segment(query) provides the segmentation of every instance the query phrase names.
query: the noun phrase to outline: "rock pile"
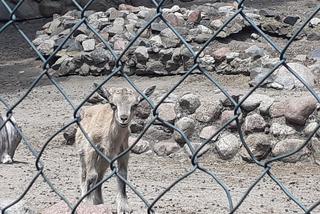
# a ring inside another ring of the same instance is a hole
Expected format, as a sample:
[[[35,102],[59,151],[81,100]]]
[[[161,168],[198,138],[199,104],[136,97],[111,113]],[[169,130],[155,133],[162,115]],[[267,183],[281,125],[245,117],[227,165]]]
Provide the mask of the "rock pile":
[[[210,152],[225,160],[231,159],[236,156],[241,156],[244,161],[252,162],[253,160],[240,140],[238,127],[238,124],[248,147],[257,160],[261,160],[268,159],[286,154],[302,146],[308,137],[316,130],[319,125],[320,119],[319,115],[320,105],[312,96],[304,94],[298,97],[272,98],[264,94],[252,94],[241,106],[241,114],[237,121],[229,122],[234,116],[234,106],[221,94],[213,96],[210,100],[206,99],[201,99],[195,94],[188,93],[180,97],[172,95],[170,101],[160,105],[159,110],[159,114],[160,118],[177,127],[192,143],[196,149],[205,141],[210,141],[200,152],[201,155],[206,152]],[[182,152],[190,156],[191,154],[184,137],[177,131],[171,128],[163,126],[159,123],[153,123],[149,128],[142,138],[133,148],[133,153],[139,154],[151,151],[160,156],[166,156]],[[150,115],[151,109],[145,101],[140,105],[130,128],[132,133],[132,137],[130,137],[130,144],[134,143],[137,137],[153,117]],[[320,128],[313,137],[307,146],[294,155],[284,159],[285,162],[296,162],[301,160],[305,160],[312,155],[319,162],[320,149]],[[232,94],[235,100],[241,100],[243,97],[242,93]],[[159,91],[152,99],[157,100],[162,93]],[[217,134],[217,131],[223,126],[227,127]],[[70,137],[66,138],[70,143]]]
[[[121,53],[128,44],[156,13],[155,9],[148,8],[143,6],[137,7],[121,4],[118,9],[110,8],[104,12],[87,11],[85,15],[88,22],[101,36],[96,35],[83,24],[71,34],[70,38],[58,53],[52,64],[52,68],[56,74],[61,76],[74,74],[85,75],[102,75],[110,73],[115,64],[115,60],[113,56],[105,47],[101,40],[107,41],[116,53]],[[134,44],[126,53],[121,60],[125,63],[124,72],[131,75],[172,75],[185,73],[193,64],[192,55],[175,34],[159,17],[144,31]],[[171,25],[197,50],[218,30],[229,17],[235,13],[236,6],[225,3],[214,3],[199,6],[192,10],[177,6],[167,9],[163,9],[163,17]],[[277,59],[271,58],[265,50],[257,46],[253,46],[239,52],[234,52],[227,48],[217,49],[209,45],[200,56],[200,62],[207,70],[225,74],[239,74],[252,75],[253,85],[273,66],[277,63]],[[53,21],[43,26],[42,30],[37,32],[37,37],[33,42],[42,54],[49,55],[65,40],[74,27],[80,20],[80,11],[69,11],[63,16],[55,15]],[[269,11],[245,8],[243,12],[267,33],[277,34],[281,36],[290,36],[294,29],[301,21],[301,17],[282,17]],[[242,17],[238,16],[235,20],[230,23],[217,37],[222,39],[231,35],[237,33],[250,26]],[[312,35],[320,32],[320,24],[315,17],[306,28],[303,35],[310,32]],[[275,80],[276,84],[270,86],[281,89],[281,84],[288,80]],[[270,85],[274,77],[267,80],[266,85]],[[307,70],[301,66],[297,69]],[[309,33],[306,38],[312,37]]]

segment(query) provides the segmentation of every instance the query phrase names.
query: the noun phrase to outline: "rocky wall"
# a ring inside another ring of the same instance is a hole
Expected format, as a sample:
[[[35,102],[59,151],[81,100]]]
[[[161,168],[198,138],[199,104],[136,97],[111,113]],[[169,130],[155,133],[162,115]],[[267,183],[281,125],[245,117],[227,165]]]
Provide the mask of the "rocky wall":
[[[266,94],[253,93],[241,106],[241,113],[239,117],[239,129],[236,120],[227,125],[228,121],[234,117],[234,107],[231,103],[222,93],[208,99],[189,93],[179,96],[172,94],[158,107],[159,117],[177,127],[191,140],[192,144],[197,150],[203,142],[210,142],[200,150],[200,156],[206,153],[213,155],[225,160],[230,160],[237,157],[241,157],[245,161],[249,162],[253,161],[249,154],[240,140],[240,130],[248,147],[257,160],[265,160],[285,154],[298,148],[305,143],[309,136],[318,128],[320,120],[320,107],[315,98],[302,92],[291,96],[282,96],[272,97]],[[138,154],[149,152],[153,152],[160,156],[183,155],[191,155],[189,148],[179,133],[170,128],[154,123],[147,131],[139,142],[133,148],[132,152]],[[282,160],[283,162],[314,161],[320,164],[320,130],[318,130],[306,147],[296,154]],[[144,101],[139,105],[130,128],[132,135],[128,141],[132,144],[152,118],[150,106]],[[66,144],[73,144],[76,129],[74,125],[64,133]],[[243,91],[231,94],[234,100],[239,102],[247,92]],[[159,101],[165,92],[157,90],[151,98],[155,102]],[[89,101],[93,104],[103,102],[102,98],[97,95]],[[226,128],[215,134],[225,124]]]
[[[162,20],[157,19],[138,39],[122,58],[124,65],[124,72],[130,75],[146,75],[150,76],[183,74],[193,65],[194,61],[191,54],[174,33]],[[72,35],[52,63],[53,74],[58,76],[75,75],[104,75],[110,73],[115,64],[115,60],[97,35],[90,31],[85,25],[81,25]],[[209,71],[224,74],[241,74],[250,76],[252,80],[250,84],[254,87],[279,61],[279,57],[273,57],[274,53],[268,52],[263,48],[255,45],[234,51],[227,47],[217,48],[210,44],[201,54],[199,60],[200,64]],[[235,11],[235,5],[224,3],[214,3],[199,6],[191,10],[176,5],[171,8],[164,9],[164,17],[186,40],[195,50],[199,50],[202,46],[213,34]],[[88,22],[113,49],[118,54],[125,50],[127,45],[141,29],[156,13],[155,9],[151,9],[143,6],[137,7],[121,4],[118,9],[110,8],[104,12],[87,11]],[[80,13],[76,11],[70,11],[62,16],[56,15],[53,21],[46,24],[37,34],[37,38],[33,41],[42,54],[48,56],[65,40],[71,29],[80,19]],[[243,11],[267,33],[276,34],[283,37],[289,37],[294,30],[302,21],[291,16],[282,17],[263,10],[247,8]],[[307,56],[298,56],[291,65],[309,84],[313,85],[319,72],[320,51],[317,49]],[[284,88],[289,89],[301,86],[285,68],[281,68],[266,80],[263,86],[281,89]],[[239,35],[250,26],[243,18],[239,17],[232,22],[218,35],[218,39],[224,40],[233,35]],[[299,38],[312,39],[311,35],[320,33],[320,19],[314,17]],[[257,40],[262,39],[254,33],[250,36]],[[287,35],[282,29],[287,29]],[[272,27],[276,23],[278,27]]]

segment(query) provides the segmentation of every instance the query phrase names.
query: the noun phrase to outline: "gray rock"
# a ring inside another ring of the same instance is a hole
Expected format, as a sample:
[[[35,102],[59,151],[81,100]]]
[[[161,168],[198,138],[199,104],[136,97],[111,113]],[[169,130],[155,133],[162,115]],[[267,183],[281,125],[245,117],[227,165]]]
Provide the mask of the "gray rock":
[[[198,96],[190,93],[183,96],[179,99],[179,106],[181,110],[182,111],[187,113],[188,114],[193,114],[196,110],[201,104],[200,100],[199,100]]]
[[[155,9],[152,9],[144,7],[139,7],[140,10],[137,15],[138,17],[146,20],[150,20],[154,15],[155,17],[156,11]]]
[[[121,18],[117,18],[113,21],[113,25],[115,25],[124,26],[125,20],[124,22],[124,18],[123,18],[119,17]]]
[[[89,75],[90,71],[90,66],[88,64],[84,63],[80,68],[79,71],[79,75],[84,76],[85,76]]]
[[[260,10],[259,11],[259,15],[267,17],[275,17],[276,16],[276,12],[274,10],[266,9],[262,9]]]
[[[233,60],[238,57],[239,57],[240,54],[237,52],[227,52],[225,56],[226,56],[226,60],[229,62]]]
[[[114,21],[118,16],[119,18],[118,10],[116,8],[112,7],[110,8],[106,11],[107,16],[108,15],[109,15],[109,19],[110,21]]]
[[[260,38],[260,35],[255,33],[253,33],[249,36],[252,38],[256,40]]]
[[[88,36],[84,34],[80,34],[75,37],[75,41],[80,42],[80,43],[84,41],[88,38]]]
[[[45,41],[51,38],[50,37],[50,36],[46,34],[41,34],[38,36],[32,41],[35,46],[38,46]]]
[[[264,115],[268,115],[269,117],[270,113],[270,109],[273,103],[274,103],[274,99],[268,96],[265,95],[260,98],[263,98],[258,108],[260,112],[260,114]]]
[[[119,39],[115,41],[114,44],[114,50],[120,51],[124,51],[127,46],[127,45],[129,42],[127,40],[123,39]]]
[[[160,32],[167,28],[167,25],[163,22],[156,23],[158,22],[154,22],[151,24],[151,28],[153,31]]]
[[[214,51],[213,54],[214,59],[218,62],[221,62],[226,59],[226,56],[231,53],[230,49],[225,47],[221,47],[223,48],[220,48]]]
[[[292,26],[296,24],[296,22],[301,18],[298,16],[286,16],[283,20],[283,22],[287,24],[292,25]]]
[[[210,26],[215,30],[219,29],[223,24],[223,23],[221,19],[216,19],[210,22]]]
[[[224,107],[233,108],[236,106],[232,103],[228,97],[226,97],[222,92],[219,98],[219,99],[221,103]],[[230,91],[229,93],[232,99],[237,103],[238,103],[240,98],[242,95],[242,93],[238,91]]]
[[[95,40],[93,39],[89,39],[82,42],[83,51],[84,50],[86,52],[93,51],[95,48]]]
[[[159,109],[159,117],[164,120],[168,122],[173,124],[176,119],[177,116],[175,110],[175,104],[171,103],[163,103],[159,106],[158,111]]]
[[[261,103],[263,98],[258,94],[252,94],[241,104],[241,108],[248,112],[252,111],[259,107],[260,103]]]
[[[303,84],[294,76],[283,66],[279,69],[277,69],[274,73],[275,79],[274,77],[274,82],[275,82],[283,86],[284,89],[288,89],[299,88],[303,87]],[[310,70],[310,69],[299,63],[288,63],[288,66],[293,70],[310,86],[314,86],[315,80],[316,79],[314,75]]]
[[[200,34],[207,34],[212,35],[213,33],[213,31],[209,28],[203,25],[198,25],[197,28],[199,30]]]
[[[199,120],[197,121],[206,123],[214,121],[218,119],[222,111],[222,107],[221,103],[217,100],[211,103],[202,103],[202,105],[198,108],[197,109],[195,113],[196,113],[196,120]]]
[[[208,34],[200,33],[202,34],[198,34],[194,39],[195,42],[200,44],[204,43],[208,40],[209,40],[211,36],[212,35]]]
[[[218,130],[219,129],[215,126],[207,126],[203,128],[200,133],[199,136],[202,139],[207,140],[215,134],[216,134],[216,133]],[[221,133],[217,134],[213,139],[212,137],[212,141],[216,141],[218,137],[220,134]]]
[[[60,68],[59,66],[58,74],[59,76],[63,76],[75,74],[77,73],[75,72],[77,67],[76,66],[74,62],[67,60],[66,60],[62,62]]]
[[[262,132],[265,130],[267,124],[264,119],[260,114],[255,113],[251,115],[250,115],[245,118],[245,121],[243,126],[245,133]]]
[[[93,63],[96,65],[104,64],[110,61],[112,56],[111,55],[109,51],[101,47],[98,47],[90,53],[90,57]]]
[[[309,137],[316,129],[319,125],[320,124],[316,122],[312,122],[310,123],[304,128],[303,132],[306,137]],[[320,131],[318,128],[318,131],[316,133],[317,136],[320,136]]]
[[[180,146],[175,142],[171,140],[167,140],[169,141],[161,141],[155,144],[153,148],[153,151],[159,156],[167,156],[176,152],[180,149]]]
[[[172,26],[183,26],[185,23],[185,19],[184,21],[183,17],[179,16],[174,13],[164,13],[163,16]]]
[[[261,113],[265,115],[269,114],[269,110],[274,101],[274,99],[266,95],[260,94],[252,94],[242,103],[241,107],[246,111],[249,112],[254,110],[258,108]]]
[[[175,123],[175,126],[183,132],[186,136],[186,137],[190,138],[195,130],[195,121],[193,119],[186,117],[184,117],[180,119]],[[173,134],[175,141],[181,144],[184,144],[185,142],[183,138],[179,133],[180,132],[174,131],[174,134]]]
[[[149,127],[145,134],[145,136],[148,140],[153,141],[158,141],[167,140],[171,138],[172,133],[170,129],[164,126],[160,125],[151,125],[153,126]]]
[[[196,24],[200,22],[201,18],[201,11],[197,10],[193,10],[195,11],[191,11],[189,14],[187,19],[188,23],[191,23]]]
[[[320,39],[320,33],[318,32],[312,32],[307,35],[307,40],[310,41],[319,41]]]
[[[146,62],[149,58],[149,56],[147,48],[144,46],[138,46],[134,52],[135,55],[139,63],[146,63]]]
[[[315,17],[311,19],[309,23],[309,25],[312,27],[316,27],[314,26],[320,25],[320,18],[316,17]]]
[[[235,9],[234,6],[228,5],[226,6],[222,6],[218,8],[218,10],[220,13],[224,13],[228,14],[234,10]]]
[[[255,158],[259,161],[264,159],[267,158],[267,157],[271,151],[272,147],[270,139],[268,135],[267,135],[259,133],[255,134],[252,134],[247,137],[245,141],[248,147]],[[253,162],[253,160],[244,146],[242,146],[240,152],[240,154],[243,159],[244,160],[248,162]]]
[[[55,41],[53,39],[50,39],[46,40],[42,41],[42,43],[36,48],[43,54],[48,55],[53,52],[53,49],[55,45]]]
[[[150,38],[150,42],[151,44],[156,46],[161,47],[163,46],[161,38],[159,35],[156,35]]]
[[[294,151],[303,145],[305,142],[304,140],[296,139],[286,139],[281,141],[276,144],[272,151],[272,155],[276,157],[287,154]],[[307,156],[311,153],[310,152],[305,146],[304,148],[295,154],[290,156],[283,159],[280,161],[293,163],[297,162],[305,156]]]
[[[296,132],[292,127],[282,124],[277,123],[273,123],[270,128],[270,132],[273,136],[278,137],[285,137],[290,135],[294,135]]]
[[[143,101],[138,105],[136,110],[135,112],[135,116],[139,118],[144,119],[148,118],[151,112],[151,107],[148,102],[144,100],[145,101]]]
[[[232,118],[234,117],[234,111],[230,110],[225,110],[227,111],[223,111],[220,118],[220,125],[224,125],[226,123]],[[235,120],[231,122],[227,127],[231,129],[235,129],[237,128],[237,124]]]
[[[168,8],[164,8],[163,11],[165,13],[172,13],[179,12],[180,11],[180,7],[177,5],[172,6],[174,7]]]
[[[113,36],[117,34],[122,34],[124,31],[124,26],[122,25],[112,24],[114,25],[110,28],[109,28],[107,32],[111,35],[109,36]]]
[[[147,74],[165,75],[167,74],[167,72],[164,68],[164,66],[160,61],[150,60],[146,63],[146,70]]]
[[[261,81],[266,77],[264,76],[268,75],[271,70],[268,68],[264,68],[260,66],[258,67],[252,68],[250,72],[250,78],[251,80],[249,84],[250,86],[254,87],[259,84],[260,87],[263,87],[271,83],[273,83],[274,79],[272,75],[271,75],[266,79],[262,82]]]
[[[299,125],[304,125],[306,121],[310,115],[316,108],[316,106],[317,102],[315,98],[311,96],[302,96],[304,97],[294,98],[290,99],[288,103],[287,108],[284,115],[288,123]]]
[[[251,58],[256,59],[257,59],[265,55],[265,53],[264,49],[261,48],[255,45],[252,46],[245,50],[245,53],[249,55]]]
[[[141,139],[140,139],[136,145],[132,148],[131,152],[137,154],[141,154],[146,152],[150,150],[150,146],[148,141]],[[136,137],[129,137],[129,147],[133,145],[137,139]]]
[[[215,145],[215,147],[220,157],[225,160],[233,158],[238,152],[240,150],[241,144],[239,140],[235,135],[231,134],[225,134],[219,139]]]
[[[284,100],[276,102],[273,103],[270,108],[270,114],[271,118],[276,118],[284,116],[284,115],[286,111],[287,106],[287,102],[285,98]]]
[[[60,27],[62,23],[60,20],[61,19],[52,19],[54,20],[50,23],[50,27],[47,29],[47,33],[52,35],[56,35],[57,34],[63,30],[64,29]]]
[[[129,129],[130,127],[130,132],[133,133],[139,133],[144,129],[144,125],[143,121],[135,119],[131,122]]]
[[[211,149],[209,142],[208,144],[207,144],[198,152],[197,156],[200,157],[206,153]],[[188,156],[190,159],[192,156],[192,152],[191,152],[189,147],[186,143],[183,147],[183,148],[185,152]],[[197,150],[202,144],[203,143],[192,143],[193,147],[195,150],[196,152]]]
[[[128,14],[126,18],[129,20],[138,20],[139,19],[137,15],[133,13],[129,13],[131,14]]]
[[[161,39],[163,43],[166,48],[176,47],[180,44],[180,40],[178,38],[170,28],[166,28],[160,32],[161,38]]]

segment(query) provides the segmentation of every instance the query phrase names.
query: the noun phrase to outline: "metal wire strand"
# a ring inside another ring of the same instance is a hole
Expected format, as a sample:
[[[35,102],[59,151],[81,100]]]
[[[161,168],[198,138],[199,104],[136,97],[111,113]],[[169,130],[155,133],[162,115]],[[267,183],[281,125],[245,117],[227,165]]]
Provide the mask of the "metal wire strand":
[[[37,55],[42,62],[43,71],[39,74],[23,95],[14,103],[10,106],[0,94],[0,103],[5,106],[7,118],[0,126],[0,130],[4,127],[7,122],[12,124],[21,135],[23,141],[35,159],[35,174],[29,182],[21,195],[15,200],[1,209],[1,214],[5,214],[6,210],[13,206],[23,199],[30,189],[41,176],[56,195],[68,205],[72,213],[76,213],[77,209],[84,199],[88,195],[98,187],[108,181],[113,177],[117,177],[129,186],[135,195],[145,204],[147,213],[155,213],[155,206],[159,200],[181,181],[197,171],[209,177],[222,188],[225,193],[228,204],[229,213],[235,213],[246,199],[252,190],[265,176],[269,176],[274,183],[279,187],[282,192],[300,208],[303,213],[310,213],[320,206],[320,200],[308,208],[295,196],[289,190],[271,171],[273,162],[289,157],[306,147],[311,139],[320,128],[320,125],[313,131],[304,144],[295,150],[277,157],[272,158],[264,163],[256,159],[246,143],[239,119],[241,115],[241,105],[264,83],[267,78],[275,72],[279,67],[284,66],[295,78],[299,80],[320,104],[320,98],[313,88],[306,83],[302,77],[287,64],[285,55],[289,47],[295,40],[299,34],[316,14],[320,11],[320,5],[316,8],[306,20],[294,33],[287,43],[284,48],[280,47],[265,33],[258,26],[246,13],[244,9],[245,0],[235,0],[237,7],[234,13],[223,24],[204,44],[199,51],[195,51],[192,46],[186,40],[178,31],[165,17],[163,11],[166,0],[150,0],[156,8],[156,14],[152,17],[145,24],[129,42],[125,48],[121,53],[115,52],[110,45],[88,21],[85,12],[96,0],[90,0],[83,6],[76,0],[71,0],[81,14],[79,21],[73,26],[70,32],[48,57],[43,56],[35,46],[16,21],[16,13],[25,0],[18,1],[16,5],[12,8],[7,4],[5,0],[0,0],[0,4],[9,13],[9,19],[0,29],[0,37],[11,24]],[[115,157],[111,159],[98,149],[81,125],[81,119],[79,115],[79,111],[88,100],[101,87],[110,82],[115,75],[120,75],[135,90],[146,100],[152,110],[152,118],[145,127],[133,144]],[[229,93],[199,62],[199,57],[210,44],[217,40],[217,36],[237,17],[243,18],[272,48],[278,52],[279,56],[279,62],[237,103]],[[149,128],[156,122],[177,132],[186,143],[192,154],[190,161],[191,170],[179,177],[174,181],[150,202],[145,198],[143,193],[137,190],[131,182],[118,173],[115,163],[118,159],[129,153],[144,135]],[[171,30],[180,41],[181,45],[185,46],[191,55],[193,60],[193,64],[170,89],[167,93],[165,93],[159,102],[155,103],[147,97],[141,91],[124,71],[124,66],[123,57],[139,38],[143,32],[147,30],[152,24],[160,19]],[[218,88],[232,104],[234,108],[234,115],[224,124],[208,139],[201,144],[199,148],[195,149],[192,142],[182,130],[162,119],[159,115],[158,108],[189,76],[193,74],[197,69],[213,86]],[[74,205],[54,187],[52,183],[44,172],[47,166],[41,160],[42,155],[54,138],[67,128],[73,124],[77,124],[78,130],[82,132],[89,144],[98,154],[102,158],[110,164],[111,172],[79,199]],[[104,46],[111,54],[116,63],[109,75],[76,106],[69,97],[64,89],[48,72],[51,67],[51,61],[56,55],[70,39],[73,33],[84,24],[101,42]],[[43,77],[47,77],[52,85],[56,88],[66,102],[73,110],[73,120],[65,125],[50,136],[42,146],[39,153],[36,151],[20,129],[10,119],[14,111],[29,95]],[[256,178],[253,182],[247,189],[237,203],[233,200],[229,187],[213,172],[201,166],[198,162],[199,154],[203,147],[211,142],[212,139],[225,129],[231,122],[236,122],[240,141],[252,159],[255,165],[261,168],[261,174],[257,174]]]

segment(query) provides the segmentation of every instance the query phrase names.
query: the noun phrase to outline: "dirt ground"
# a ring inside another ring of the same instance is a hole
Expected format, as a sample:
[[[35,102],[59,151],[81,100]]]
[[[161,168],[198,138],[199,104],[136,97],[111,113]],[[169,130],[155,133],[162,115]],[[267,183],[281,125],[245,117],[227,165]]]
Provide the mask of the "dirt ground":
[[[61,94],[45,76],[30,93],[17,107],[14,111],[15,118],[22,129],[27,141],[38,151],[54,133],[64,125],[72,120],[73,113],[72,109]],[[35,60],[32,50],[23,42],[14,29],[10,28],[0,35],[0,96],[11,105],[23,96],[41,71],[41,64]],[[228,202],[225,194],[221,187],[210,177],[202,172],[197,171],[169,191],[155,206],[155,212],[160,213],[228,213]],[[169,157],[160,157],[149,153],[141,155],[131,154],[129,173],[129,180],[133,185],[149,202],[153,200],[173,182],[192,169],[191,161],[182,153]],[[60,192],[70,200],[79,199],[80,194],[79,181],[79,162],[75,146],[62,145],[61,133],[50,142],[41,159],[45,166],[44,172]],[[273,164],[272,171],[305,206],[309,207],[320,199],[320,171],[318,166],[309,161],[294,164],[278,163]],[[209,152],[200,159],[201,165],[219,177],[230,189],[234,204],[237,204],[249,187],[262,172],[261,168],[255,165],[244,162],[238,157],[230,161],[223,161],[217,158],[215,153]],[[289,199],[269,177],[265,176],[253,189],[236,213],[303,213],[301,209]],[[28,148],[22,142],[17,150],[15,158],[16,162],[10,165],[0,165],[0,199],[6,198],[12,201],[20,196],[36,173],[35,160]],[[101,82],[106,77],[85,77],[71,76],[55,79],[62,87],[72,102],[77,105],[91,92],[93,82]],[[40,177],[23,199],[27,207],[35,211],[40,212],[60,201],[58,197]],[[188,91],[198,95],[204,99],[211,99],[218,93],[218,89],[202,76],[198,75],[191,75],[174,93],[180,95]],[[312,10],[314,4],[320,1],[247,1],[248,5],[258,8],[262,5],[282,10],[286,13],[304,12]],[[133,81],[141,88],[155,84],[157,88],[168,91],[182,76],[156,78],[142,77],[132,77]],[[212,74],[228,91],[234,90],[246,92],[250,90],[248,84],[249,78],[245,76],[224,76]],[[305,40],[301,40],[294,43],[288,51],[289,56],[293,57],[297,54],[307,54],[312,50],[320,46],[319,42],[309,42]],[[104,184],[104,202],[115,210],[115,202],[116,178],[112,179]],[[297,96],[307,94],[303,91],[277,91],[269,89],[258,89],[257,93],[263,93],[277,98],[293,94]],[[135,213],[146,213],[143,202],[129,189],[129,202]],[[41,27],[47,20],[38,20],[21,23],[29,37],[34,37],[36,29]],[[224,43],[217,43],[217,46],[229,46],[234,49],[245,47],[257,43],[248,38],[244,38],[241,44],[235,40]],[[107,85],[117,86],[125,84],[125,80],[119,77],[114,77]],[[286,40],[279,38],[273,38],[279,45],[284,45]],[[320,213],[320,206],[312,212]]]

